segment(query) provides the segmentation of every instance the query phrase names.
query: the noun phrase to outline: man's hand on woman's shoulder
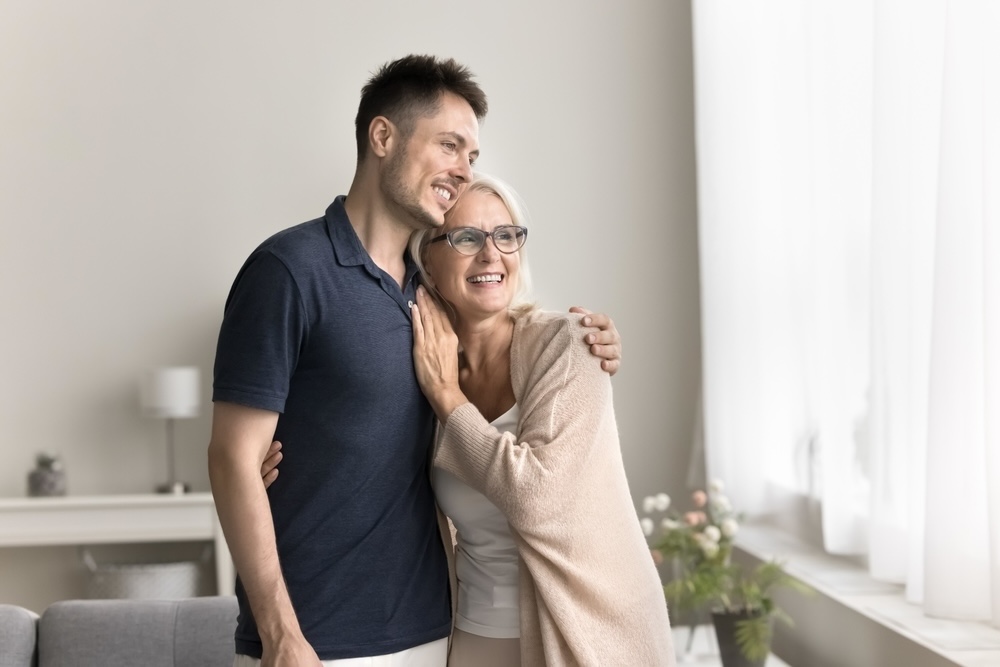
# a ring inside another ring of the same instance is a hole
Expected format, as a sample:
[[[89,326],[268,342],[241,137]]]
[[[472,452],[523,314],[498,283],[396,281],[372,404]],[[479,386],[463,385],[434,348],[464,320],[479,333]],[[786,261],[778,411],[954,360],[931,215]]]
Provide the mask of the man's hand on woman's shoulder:
[[[584,341],[589,347],[591,354],[601,359],[601,368],[613,376],[619,370],[621,363],[622,344],[620,335],[611,317],[602,313],[593,313],[585,308],[574,306],[568,312],[581,314],[585,316],[582,321],[583,326],[596,328],[597,330],[586,334]]]

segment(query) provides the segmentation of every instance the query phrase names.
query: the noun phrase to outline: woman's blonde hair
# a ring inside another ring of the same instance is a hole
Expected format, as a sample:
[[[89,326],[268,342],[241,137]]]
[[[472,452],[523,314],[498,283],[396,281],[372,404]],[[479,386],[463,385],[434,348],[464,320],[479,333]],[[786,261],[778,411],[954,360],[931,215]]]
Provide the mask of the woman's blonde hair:
[[[498,178],[482,173],[476,173],[472,181],[465,190],[462,197],[471,192],[481,192],[495,195],[502,201],[508,212],[514,225],[528,227],[526,209],[521,199],[511,187]],[[409,243],[409,252],[420,271],[423,283],[439,301],[446,304],[451,311],[450,305],[441,297],[426,270],[424,259],[424,254],[430,241],[441,233],[440,228],[418,230],[411,235]],[[524,245],[517,251],[520,261],[517,288],[509,308],[513,315],[518,316],[536,307],[531,298],[531,285],[530,274]]]

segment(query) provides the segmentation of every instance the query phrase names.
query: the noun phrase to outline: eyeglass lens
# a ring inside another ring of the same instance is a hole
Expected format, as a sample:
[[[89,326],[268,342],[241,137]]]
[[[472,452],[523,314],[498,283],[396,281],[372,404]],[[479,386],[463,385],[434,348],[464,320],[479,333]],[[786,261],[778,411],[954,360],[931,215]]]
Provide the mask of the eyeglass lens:
[[[498,226],[490,234],[476,228],[462,228],[450,231],[447,235],[450,243],[460,253],[470,255],[478,253],[483,247],[487,237],[491,237],[499,251],[506,253],[513,253],[523,245],[526,237],[526,229],[518,226]]]

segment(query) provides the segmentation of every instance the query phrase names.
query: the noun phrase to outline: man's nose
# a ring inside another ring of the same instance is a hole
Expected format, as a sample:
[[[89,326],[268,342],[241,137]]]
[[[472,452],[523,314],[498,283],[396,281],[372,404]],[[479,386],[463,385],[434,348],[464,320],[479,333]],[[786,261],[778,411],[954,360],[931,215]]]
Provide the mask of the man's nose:
[[[471,164],[465,155],[459,157],[459,163],[452,172],[453,176],[458,179],[464,184],[468,184],[473,179],[473,170]]]

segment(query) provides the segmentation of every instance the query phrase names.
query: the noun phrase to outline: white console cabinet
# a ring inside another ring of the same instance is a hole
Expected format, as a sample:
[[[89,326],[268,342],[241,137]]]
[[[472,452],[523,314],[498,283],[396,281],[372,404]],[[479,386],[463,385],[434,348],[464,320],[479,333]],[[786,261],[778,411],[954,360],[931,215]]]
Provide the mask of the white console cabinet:
[[[184,494],[161,494],[51,497],[37,498],[0,498],[0,547],[66,545],[90,545],[120,543],[144,543],[206,540],[214,542],[218,594],[233,594],[235,575],[231,557],[217,517],[212,495],[208,493],[188,493]]]

